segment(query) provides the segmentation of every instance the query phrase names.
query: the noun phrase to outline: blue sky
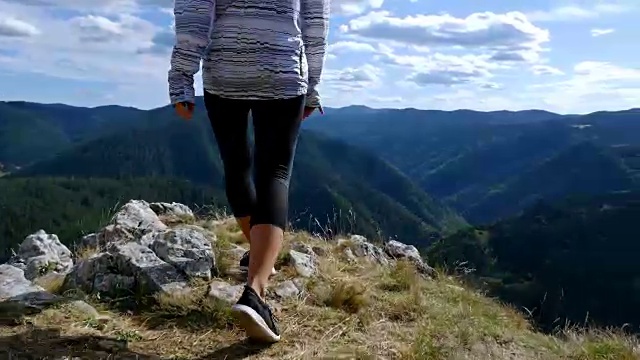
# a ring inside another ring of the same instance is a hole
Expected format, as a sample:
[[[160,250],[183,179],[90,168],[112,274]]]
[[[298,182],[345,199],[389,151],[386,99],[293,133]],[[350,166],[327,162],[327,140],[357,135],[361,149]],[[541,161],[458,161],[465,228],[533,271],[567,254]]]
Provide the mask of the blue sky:
[[[565,113],[583,113],[601,110],[616,110],[640,106],[640,48],[634,30],[640,11],[638,0],[501,0],[487,1],[465,0],[333,0],[329,52],[320,92],[327,106],[364,105],[378,107],[440,109],[515,110],[536,108]],[[89,106],[113,104],[150,108],[166,105],[168,99],[166,78],[172,41],[172,0],[0,0],[0,100],[21,100]],[[198,93],[203,92],[197,75]]]

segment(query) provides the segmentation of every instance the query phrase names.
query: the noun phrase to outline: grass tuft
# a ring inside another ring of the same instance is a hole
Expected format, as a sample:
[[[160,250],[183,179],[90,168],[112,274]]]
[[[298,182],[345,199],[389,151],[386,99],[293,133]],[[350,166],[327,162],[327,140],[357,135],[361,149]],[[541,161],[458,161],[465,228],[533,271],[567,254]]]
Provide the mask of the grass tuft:
[[[176,326],[194,330],[203,329],[223,329],[227,328],[232,324],[232,320],[229,305],[219,300],[210,297],[204,292],[202,288],[197,288],[190,292],[170,294],[162,294],[156,297],[156,304],[147,316],[148,320],[147,324],[152,328],[159,327],[171,327]]]
[[[330,292],[325,300],[325,304],[333,308],[342,310],[349,313],[358,313],[366,307],[368,303],[366,289],[362,284],[340,281],[332,287]]]
[[[62,274],[51,273],[44,276],[37,278],[34,282],[35,284],[40,286],[50,293],[55,294],[62,294],[63,290],[64,281],[66,276]]]

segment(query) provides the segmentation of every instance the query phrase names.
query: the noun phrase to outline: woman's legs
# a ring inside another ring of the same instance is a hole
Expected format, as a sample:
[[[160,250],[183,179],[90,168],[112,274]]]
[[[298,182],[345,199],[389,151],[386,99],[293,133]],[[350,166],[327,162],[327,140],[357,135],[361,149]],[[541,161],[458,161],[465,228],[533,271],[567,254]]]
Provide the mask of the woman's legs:
[[[247,135],[250,105],[249,101],[226,99],[205,92],[204,99],[210,121],[224,166],[226,195],[232,211],[245,237],[250,243],[250,218],[256,201],[254,188],[251,179],[251,150]]]
[[[232,310],[249,337],[271,342],[280,340],[280,330],[270,308],[264,301],[266,286],[281,247],[287,222],[289,185],[294,157],[304,106],[304,96],[284,100],[248,101],[224,99],[205,92],[205,102],[224,165],[226,193],[231,208],[244,233],[250,240],[250,249],[248,279],[244,292]],[[255,187],[252,186],[251,178],[252,159],[247,134],[249,109],[252,113],[255,137],[255,155],[253,161]]]
[[[241,218],[236,217],[236,220],[243,234],[249,243],[250,243],[250,229],[251,231],[250,221],[251,217],[250,216],[246,216],[244,217],[239,217]]]
[[[251,218],[251,250],[248,278],[248,285],[263,298],[271,270],[274,265],[281,247],[288,218],[288,208],[289,184],[305,101],[304,95],[293,99],[258,101],[253,102],[252,113],[255,137],[255,156],[254,154],[256,202]]]

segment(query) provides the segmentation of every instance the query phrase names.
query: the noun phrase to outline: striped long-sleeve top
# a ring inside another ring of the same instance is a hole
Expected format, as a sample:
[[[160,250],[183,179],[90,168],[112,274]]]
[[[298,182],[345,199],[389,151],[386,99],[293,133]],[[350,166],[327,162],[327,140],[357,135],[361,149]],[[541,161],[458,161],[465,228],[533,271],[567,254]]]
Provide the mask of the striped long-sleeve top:
[[[235,99],[281,99],[307,94],[307,106],[320,107],[320,98],[317,90],[326,56],[330,0],[176,0],[174,8],[176,39],[171,58],[171,68],[168,75],[170,99],[172,103],[183,102],[194,102],[194,76],[200,69],[200,61],[203,60],[203,86],[206,91],[223,97]]]

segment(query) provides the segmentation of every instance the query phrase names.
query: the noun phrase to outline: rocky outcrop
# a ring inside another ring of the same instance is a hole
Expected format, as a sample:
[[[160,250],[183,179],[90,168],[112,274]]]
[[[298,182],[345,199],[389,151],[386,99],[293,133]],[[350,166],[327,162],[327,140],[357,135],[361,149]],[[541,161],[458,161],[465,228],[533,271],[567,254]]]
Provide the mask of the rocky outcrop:
[[[158,203],[151,203],[150,207],[154,212],[157,215],[165,222],[175,223],[184,222],[190,222],[196,219],[193,212],[188,206],[181,204],[173,202],[174,203],[156,202]]]
[[[16,303],[29,307],[36,307],[57,301],[59,297],[49,293],[33,282],[43,280],[42,276],[64,276],[63,290],[75,289],[114,298],[135,294],[144,296],[162,293],[185,293],[191,291],[191,280],[207,281],[209,296],[228,303],[234,303],[242,293],[244,285],[243,278],[235,284],[212,278],[219,275],[216,266],[216,251],[223,251],[219,256],[229,257],[234,264],[247,250],[237,245],[225,244],[224,248],[215,250],[216,236],[210,232],[185,220],[193,217],[193,212],[185,205],[173,203],[149,203],[139,200],[132,200],[121,207],[108,225],[94,233],[84,236],[77,245],[79,249],[90,248],[95,251],[78,253],[75,262],[69,249],[62,244],[56,235],[48,234],[41,230],[25,239],[18,252],[7,264],[0,266],[0,301]],[[288,266],[297,273],[294,278],[271,284],[266,295],[277,302],[299,297],[304,293],[307,280],[319,275],[319,265],[323,257],[335,254],[354,264],[361,260],[367,261],[384,266],[391,265],[397,260],[404,259],[414,264],[420,272],[431,275],[434,271],[424,261],[415,247],[393,240],[381,247],[358,235],[354,235],[347,239],[339,240],[334,250],[327,249],[327,244],[294,241],[287,252]],[[171,222],[182,218],[182,222]]]
[[[215,269],[215,259],[211,242],[204,234],[204,232],[191,228],[181,228],[165,231],[153,232],[142,237],[140,241],[143,245],[147,246],[162,260],[172,265],[191,278],[201,278],[206,280],[210,280],[212,276],[212,270]]]
[[[289,250],[289,257],[291,265],[295,268],[297,274],[303,277],[309,277],[314,276],[317,271],[315,257],[295,250]]]
[[[390,256],[395,259],[405,259],[411,262],[415,265],[419,272],[431,276],[435,275],[435,270],[431,267],[425,263],[416,247],[412,245],[408,245],[395,240],[391,240],[385,244],[384,248],[386,253]]]
[[[47,234],[43,229],[27,237],[20,246],[17,253],[8,263],[24,271],[24,276],[29,280],[51,273],[65,274],[69,272],[74,265],[71,252],[66,246],[62,244],[57,236],[53,234]]]
[[[112,220],[111,225],[125,229],[135,234],[142,234],[154,231],[159,231],[166,230],[167,226],[163,223],[155,212],[151,208],[150,204],[142,200],[132,200],[125,204],[115,215]]]
[[[294,298],[300,295],[304,288],[304,283],[298,279],[293,280],[287,280],[275,286],[273,292],[277,298],[281,299],[285,299]]]
[[[21,307],[34,308],[41,308],[45,306],[56,302],[58,297],[45,291],[45,289],[33,283],[26,278],[23,270],[14,266],[8,264],[0,265],[0,313],[4,312],[7,305],[15,304]]]
[[[151,208],[150,204],[142,200],[131,200],[123,206],[118,211],[107,226],[97,232],[85,236],[79,241],[78,246],[79,249],[87,248],[105,250],[110,244],[136,241],[146,234],[157,231],[163,231],[168,229],[167,225],[162,222],[159,217]]]
[[[342,254],[345,260],[349,262],[355,262],[359,258],[385,266],[389,266],[396,260],[405,260],[410,262],[415,265],[416,269],[421,273],[428,276],[435,276],[435,270],[426,263],[422,258],[418,250],[415,246],[402,243],[396,240],[391,240],[387,242],[381,247],[369,242],[365,237],[358,235],[354,235],[347,239],[342,239],[338,240],[338,246],[342,248]]]
[[[371,243],[364,237],[360,235],[352,235],[349,240],[341,239],[338,242],[338,246],[344,246],[345,248],[351,250],[346,252],[347,256],[350,257],[354,256],[359,258],[363,258],[387,267],[390,264],[389,259],[384,251],[379,247]]]
[[[231,304],[238,300],[242,293],[244,289],[244,285],[232,285],[226,282],[222,281],[213,281],[209,287],[209,296],[214,298]]]
[[[93,244],[103,251],[86,259],[80,259],[65,281],[65,288],[79,288],[90,293],[99,293],[110,296],[117,296],[123,293],[135,293],[141,295],[149,295],[159,292],[171,292],[186,290],[190,279],[202,279],[209,280],[216,272],[215,256],[211,242],[216,240],[207,237],[205,229],[195,227],[170,229],[160,219],[147,202],[137,200],[133,200],[123,206],[113,218],[110,224],[93,236],[83,237],[84,247]],[[157,203],[156,208],[166,212],[181,214],[190,213],[184,205]]]

